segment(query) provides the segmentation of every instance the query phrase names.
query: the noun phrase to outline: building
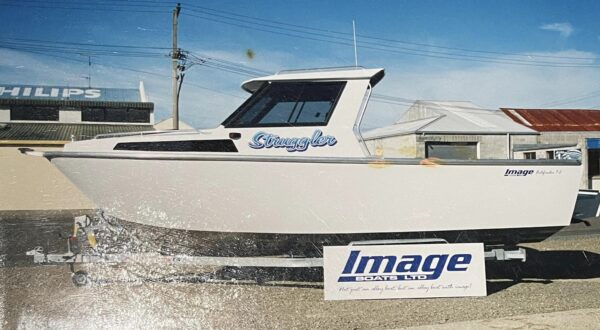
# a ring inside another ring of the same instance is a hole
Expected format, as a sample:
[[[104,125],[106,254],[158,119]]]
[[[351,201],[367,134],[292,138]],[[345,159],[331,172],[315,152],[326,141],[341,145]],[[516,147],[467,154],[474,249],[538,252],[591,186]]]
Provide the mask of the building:
[[[100,134],[154,130],[154,104],[148,101],[142,82],[139,89],[94,88],[54,86],[20,85],[0,85],[0,197],[0,210],[85,209],[95,206],[80,192],[55,168],[45,159],[26,156],[19,153],[18,147],[34,147],[41,150],[61,149],[69,141],[88,139]]]
[[[173,128],[173,121],[172,116],[154,124],[154,129],[157,130],[172,130]],[[185,130],[194,129],[192,126],[183,121],[179,120],[179,130]]]
[[[512,147],[514,143],[533,143],[538,132],[532,129],[516,123],[509,118],[501,111],[483,109],[470,102],[458,101],[416,101],[395,124],[363,133],[363,137],[371,153],[375,155],[383,156],[409,158],[473,159],[508,159],[512,157]]]
[[[515,158],[530,159],[580,159],[583,165],[584,171],[581,181],[581,188],[600,190],[600,110],[580,109],[533,109],[501,108],[504,113],[515,122],[539,132],[534,142],[519,145],[515,145]]]

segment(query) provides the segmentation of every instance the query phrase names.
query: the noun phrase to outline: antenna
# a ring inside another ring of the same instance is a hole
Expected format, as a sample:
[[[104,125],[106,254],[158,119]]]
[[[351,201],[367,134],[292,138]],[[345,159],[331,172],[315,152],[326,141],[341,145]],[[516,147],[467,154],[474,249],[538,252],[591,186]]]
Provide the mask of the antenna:
[[[353,35],[354,51],[355,63],[355,67],[358,67],[358,61],[357,50],[356,35],[356,31],[355,22],[353,19],[352,23],[353,29]]]
[[[88,57],[88,75],[86,76],[80,76],[83,78],[87,80],[88,82],[88,88],[91,88],[91,82],[92,78],[91,73],[91,68],[92,64],[91,59],[91,54],[81,53],[79,55]]]
[[[91,67],[92,63],[91,61],[91,57],[92,56],[88,55],[88,88],[91,88],[91,82],[92,78],[91,73]]]

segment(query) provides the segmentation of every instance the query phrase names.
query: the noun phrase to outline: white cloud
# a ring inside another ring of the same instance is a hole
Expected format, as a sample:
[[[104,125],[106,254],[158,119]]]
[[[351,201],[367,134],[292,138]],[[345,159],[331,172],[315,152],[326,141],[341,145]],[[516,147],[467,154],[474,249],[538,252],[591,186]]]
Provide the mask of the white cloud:
[[[408,69],[391,67],[386,70],[386,78],[374,89],[375,93],[410,99],[470,101],[487,109],[497,109],[501,107],[543,107],[547,104],[557,104],[556,107],[588,108],[600,105],[600,93],[595,93],[593,97],[579,97],[600,91],[600,68],[594,67],[573,68],[569,67],[503,65],[498,63],[481,64],[458,69],[454,67],[446,69],[442,66],[428,67],[424,65]],[[367,126],[374,127],[388,124],[399,118],[409,105],[392,105],[377,103],[370,103],[371,113],[367,112]],[[588,64],[598,57],[592,53],[570,50],[553,53],[535,53],[534,56],[548,56],[585,58],[584,63]]]
[[[577,68],[545,66],[541,67],[509,65],[494,63],[470,63],[466,65],[448,61],[430,60],[419,63],[404,64],[397,60],[379,58],[374,66],[386,66],[386,76],[379,85],[375,87],[374,92],[408,99],[441,100],[465,100],[490,109],[502,107],[541,107],[564,100],[573,102],[557,105],[563,107],[589,108],[600,105],[600,93],[592,94],[600,90],[600,68],[591,67]],[[187,73],[183,86],[180,106],[182,119],[195,127],[215,127],[241,103],[248,94],[240,90],[240,82],[250,78],[197,65]],[[59,59],[21,52],[0,49],[0,83],[46,84],[80,86],[87,82],[80,77],[87,75],[87,63],[78,64]],[[138,80],[143,80],[150,100],[155,103],[156,119],[163,119],[171,115],[171,93],[170,63],[148,63],[140,62],[130,67],[156,73],[162,76],[132,72],[98,64],[93,65],[93,83],[98,86],[120,88],[138,88]],[[258,56],[250,62],[241,54],[234,54],[216,50],[205,50],[206,54],[238,63],[272,71],[287,67],[320,67],[324,59],[300,59],[290,54],[257,52]],[[365,120],[365,126],[374,127],[389,124],[398,118],[411,102],[404,105],[393,105],[376,102],[371,100]],[[597,63],[597,54],[572,50],[552,53],[532,52],[527,54],[534,60],[555,62],[559,65],[576,62],[565,57],[578,58],[577,63],[588,64]],[[593,97],[580,98],[591,93]],[[559,58],[549,58],[545,56],[554,56]]]
[[[569,37],[574,31],[574,30],[573,26],[569,23],[565,22],[566,23],[554,23],[541,25],[539,28],[545,30],[559,32],[562,37]]]

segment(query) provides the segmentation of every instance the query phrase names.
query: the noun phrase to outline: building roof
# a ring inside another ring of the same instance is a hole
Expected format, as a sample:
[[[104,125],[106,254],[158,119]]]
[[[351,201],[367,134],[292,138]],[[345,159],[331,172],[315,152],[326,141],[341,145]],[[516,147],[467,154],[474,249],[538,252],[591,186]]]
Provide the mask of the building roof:
[[[418,100],[409,108],[395,124],[364,133],[365,139],[373,139],[399,135],[427,133],[428,134],[538,134],[536,131],[514,122],[499,110],[488,110],[466,101],[426,101]]]
[[[0,144],[17,144],[20,142],[26,143],[41,142],[62,142],[71,141],[72,135],[78,140],[91,138],[99,134],[133,132],[154,130],[152,125],[116,125],[94,124],[72,124],[50,123],[5,123],[0,125]]]
[[[531,128],[539,132],[556,131],[600,131],[600,110],[578,109],[529,109],[507,108],[501,108],[502,111],[514,121],[518,123]]]
[[[387,137],[404,135],[413,134],[419,131],[436,120],[437,120],[443,116],[435,116],[426,118],[403,122],[398,122],[394,124],[384,127],[374,129],[366,132],[362,134],[364,140],[369,140]]]
[[[496,133],[503,134],[509,133],[514,134],[535,134],[536,132],[528,128],[518,124],[509,119],[505,114],[497,110],[491,110],[482,108],[470,102],[464,101],[417,101],[408,110],[405,114],[402,119],[408,120],[415,116],[430,115],[444,116],[430,125],[429,125],[419,132],[434,133],[447,133],[496,134]]]
[[[573,143],[569,144],[515,144],[513,148],[513,151],[518,152],[524,151],[543,150],[549,150],[558,149],[573,148],[577,146],[577,143],[573,144]]]
[[[172,129],[173,125],[173,121],[171,116],[159,122],[154,125],[154,129],[159,130],[168,130]],[[193,127],[185,122],[180,120],[179,123],[179,129],[182,130],[194,129]]]

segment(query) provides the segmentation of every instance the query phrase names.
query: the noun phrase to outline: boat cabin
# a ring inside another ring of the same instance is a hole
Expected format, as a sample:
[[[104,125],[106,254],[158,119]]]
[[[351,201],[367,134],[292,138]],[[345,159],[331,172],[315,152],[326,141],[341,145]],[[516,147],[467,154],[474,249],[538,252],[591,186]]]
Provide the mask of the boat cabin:
[[[127,141],[123,141],[124,135],[99,136],[92,142],[82,141],[76,144],[67,145],[64,149],[76,151],[96,150],[99,143],[106,144],[107,149],[113,151],[198,152],[222,153],[252,156],[280,156],[361,157],[368,156],[369,152],[360,133],[359,129],[372,88],[384,77],[384,69],[344,68],[340,69],[285,71],[269,76],[253,79],[243,83],[241,87],[252,95],[217,128],[204,130],[166,132],[147,134],[128,135]]]

